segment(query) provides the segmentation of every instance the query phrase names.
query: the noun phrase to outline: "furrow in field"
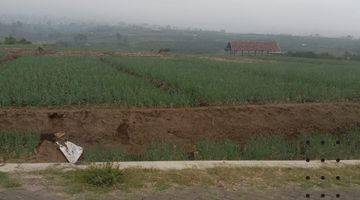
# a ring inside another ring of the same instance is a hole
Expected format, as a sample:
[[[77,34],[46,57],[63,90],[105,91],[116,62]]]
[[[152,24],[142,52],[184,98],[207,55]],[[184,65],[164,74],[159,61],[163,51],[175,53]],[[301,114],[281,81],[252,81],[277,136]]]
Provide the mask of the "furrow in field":
[[[25,56],[12,62],[5,64],[0,74],[0,107],[3,106],[54,106],[77,105],[111,105],[143,107],[165,107],[169,106],[173,107],[191,105],[192,101],[187,96],[175,94],[172,95],[148,83],[146,80],[118,72],[117,70],[93,57],[65,57],[43,56]]]
[[[201,96],[197,94],[196,95],[187,93],[186,91],[179,87],[166,81],[157,79],[149,75],[143,75],[139,73],[138,73],[134,70],[126,68],[117,63],[114,63],[103,58],[100,58],[101,61],[115,68],[119,71],[128,75],[134,76],[138,78],[141,78],[149,82],[156,87],[170,93],[184,94],[193,98],[196,103],[196,106],[209,106],[209,103]]]

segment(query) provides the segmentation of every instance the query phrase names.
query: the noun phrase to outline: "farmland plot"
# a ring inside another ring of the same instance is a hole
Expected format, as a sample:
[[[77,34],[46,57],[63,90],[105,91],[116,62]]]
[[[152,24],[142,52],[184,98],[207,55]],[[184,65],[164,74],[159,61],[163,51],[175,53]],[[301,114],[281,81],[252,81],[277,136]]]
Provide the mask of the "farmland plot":
[[[23,57],[3,65],[0,71],[0,106],[50,106],[73,105],[96,104],[113,104],[125,106],[166,106],[185,105],[189,104],[187,97],[179,94],[171,94],[154,87],[144,80],[122,74],[115,69],[100,62],[97,58],[87,57],[56,57],[45,56],[41,57]]]
[[[5,54],[4,50],[0,48],[0,61],[5,55]]]
[[[211,61],[204,59],[180,57],[181,58],[169,58],[165,59],[152,57],[107,57],[106,60],[110,62],[115,63],[121,68],[131,69],[140,74],[153,77],[156,79],[163,80],[184,89],[187,93],[200,95],[211,104],[227,104],[253,102],[311,102],[346,101],[356,101],[360,99],[360,63],[353,62],[351,63],[338,61],[336,62],[312,62],[308,60],[305,62],[283,61],[255,63],[242,63]]]

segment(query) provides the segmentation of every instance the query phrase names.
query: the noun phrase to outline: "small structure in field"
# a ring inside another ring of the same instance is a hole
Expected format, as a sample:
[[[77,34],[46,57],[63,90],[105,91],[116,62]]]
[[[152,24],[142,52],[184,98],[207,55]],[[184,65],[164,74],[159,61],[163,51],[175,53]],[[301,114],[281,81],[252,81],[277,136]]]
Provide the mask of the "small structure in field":
[[[281,54],[281,50],[277,42],[274,41],[270,42],[247,41],[246,41],[229,41],[225,50],[231,53],[229,54],[232,55],[236,55],[237,53],[241,53],[241,55],[244,55],[244,52],[248,54],[253,53],[255,54],[253,55],[273,54]]]

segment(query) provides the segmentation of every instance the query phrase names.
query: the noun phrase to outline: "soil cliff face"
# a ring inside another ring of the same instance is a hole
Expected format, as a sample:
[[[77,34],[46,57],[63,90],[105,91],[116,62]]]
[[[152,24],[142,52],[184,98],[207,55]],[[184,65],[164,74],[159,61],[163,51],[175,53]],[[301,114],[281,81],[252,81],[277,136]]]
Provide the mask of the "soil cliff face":
[[[99,143],[106,146],[110,146],[122,144],[130,151],[140,151],[156,138],[166,139],[189,147],[199,139],[204,138],[216,139],[221,138],[227,138],[241,143],[253,134],[284,134],[290,136],[306,132],[341,132],[352,127],[360,125],[360,103],[313,103],[309,104],[284,104],[250,105],[191,108],[145,109],[130,109],[115,107],[79,107],[57,108],[0,108],[0,129],[34,130],[43,133],[52,133],[62,131],[66,132],[67,138],[85,147],[91,146]]]

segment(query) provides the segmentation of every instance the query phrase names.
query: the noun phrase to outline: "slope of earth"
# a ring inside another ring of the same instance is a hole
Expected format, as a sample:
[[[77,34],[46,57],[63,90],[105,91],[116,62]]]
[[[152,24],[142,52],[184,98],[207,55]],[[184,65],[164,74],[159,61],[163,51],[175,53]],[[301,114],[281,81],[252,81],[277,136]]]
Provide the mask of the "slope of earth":
[[[77,107],[55,108],[0,108],[0,129],[14,129],[24,131],[33,130],[42,133],[52,133],[62,131],[66,132],[70,140],[86,147],[98,144],[110,146],[122,144],[130,151],[134,152],[141,151],[153,140],[159,138],[172,141],[190,148],[199,139],[205,138],[220,139],[227,138],[241,143],[254,134],[284,134],[288,136],[292,136],[302,133],[322,132],[327,133],[341,133],[346,130],[360,125],[360,103],[309,103],[307,104],[285,104],[249,105],[222,107],[182,108],[154,109],[127,109],[116,107]]]

